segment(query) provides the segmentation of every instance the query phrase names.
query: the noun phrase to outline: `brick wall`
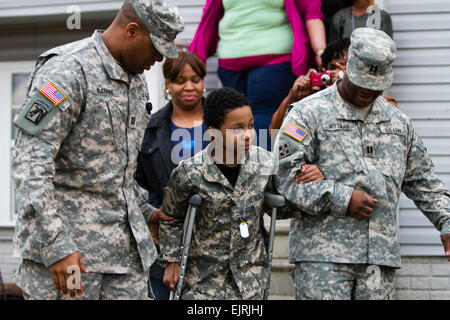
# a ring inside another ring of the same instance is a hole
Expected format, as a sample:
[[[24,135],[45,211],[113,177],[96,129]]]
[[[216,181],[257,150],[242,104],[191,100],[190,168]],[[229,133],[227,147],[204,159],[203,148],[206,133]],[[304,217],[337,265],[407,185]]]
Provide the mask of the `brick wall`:
[[[406,299],[417,300],[436,300],[440,299],[445,300],[450,300],[450,262],[444,257],[402,257],[402,268],[397,271],[397,277],[396,281],[397,291],[397,299],[402,300]]]

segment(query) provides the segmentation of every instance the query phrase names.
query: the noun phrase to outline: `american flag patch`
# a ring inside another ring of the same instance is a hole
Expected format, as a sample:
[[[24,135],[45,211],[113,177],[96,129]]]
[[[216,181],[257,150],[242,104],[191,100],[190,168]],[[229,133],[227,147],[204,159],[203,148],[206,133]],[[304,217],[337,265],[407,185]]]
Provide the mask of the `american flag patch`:
[[[289,136],[299,141],[300,142],[306,137],[308,133],[304,130],[296,125],[292,123],[289,123],[287,127],[285,128],[283,132]]]
[[[55,86],[52,83],[48,82],[47,84],[42,87],[39,91],[43,94],[50,100],[54,103],[55,107],[67,97]]]

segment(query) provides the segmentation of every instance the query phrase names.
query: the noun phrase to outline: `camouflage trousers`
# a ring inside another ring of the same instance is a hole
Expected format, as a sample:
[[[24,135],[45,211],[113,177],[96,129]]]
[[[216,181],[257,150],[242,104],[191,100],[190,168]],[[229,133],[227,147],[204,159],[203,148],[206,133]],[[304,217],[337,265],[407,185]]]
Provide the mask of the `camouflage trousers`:
[[[346,264],[334,263],[312,262],[297,262],[293,274],[297,300],[390,300],[395,299],[395,268],[364,264]]]
[[[81,283],[83,291],[83,295],[72,299],[69,294],[65,295],[55,289],[49,269],[42,264],[36,263],[30,260],[23,260],[18,269],[15,278],[17,284],[23,291],[25,300],[149,300],[148,273],[142,271],[142,267],[137,263],[130,274],[121,274],[81,273]]]
[[[193,288],[185,287],[182,293],[181,298],[183,300],[242,300],[242,296],[240,292],[239,288],[234,279],[231,271],[229,271],[222,287],[216,288],[204,288],[206,290],[202,290],[203,288]]]

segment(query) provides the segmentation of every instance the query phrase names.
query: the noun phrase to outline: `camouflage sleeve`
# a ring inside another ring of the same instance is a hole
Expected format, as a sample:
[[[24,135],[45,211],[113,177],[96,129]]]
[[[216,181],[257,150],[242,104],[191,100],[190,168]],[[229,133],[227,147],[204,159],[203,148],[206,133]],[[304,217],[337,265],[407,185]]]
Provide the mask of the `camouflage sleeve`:
[[[156,208],[152,206],[149,202],[149,195],[148,191],[138,185],[137,181],[134,181],[133,184],[136,199],[139,206],[144,217],[146,222],[149,223],[150,220],[153,214],[156,210]]]
[[[191,187],[187,171],[184,167],[184,160],[173,171],[169,180],[168,185],[164,190],[164,199],[161,208],[165,214],[173,218],[173,221],[160,221],[160,249],[161,253],[160,262],[164,265],[170,262],[178,262],[180,254],[180,247],[182,238],[184,219],[185,219]]]
[[[300,219],[302,216],[302,211],[294,204],[287,200],[285,206],[277,210],[277,220],[280,219],[286,219],[295,218]]]
[[[408,156],[406,169],[402,185],[402,190],[408,198],[412,199],[416,205],[442,234],[450,234],[450,193],[448,189],[442,181],[437,176],[434,172],[434,166],[420,137],[415,133],[413,128],[413,134]]]
[[[69,133],[80,113],[86,87],[80,66],[75,63],[57,58],[53,58],[38,71],[31,85],[27,100],[13,121],[19,129],[13,153],[13,173],[17,206],[20,219],[26,223],[30,232],[42,244],[40,255],[43,262],[47,267],[76,251],[77,248],[70,236],[67,228],[58,212],[59,204],[55,201],[53,180],[55,172],[55,162],[60,146]]]
[[[302,216],[301,210],[298,208],[293,204],[286,200],[285,205],[277,210],[277,220],[293,218],[301,218]],[[274,194],[278,194],[274,185],[274,177],[270,175],[268,185],[266,189],[266,191]],[[265,213],[271,216],[271,208],[270,208],[265,205],[263,209]]]
[[[315,215],[327,212],[340,216],[345,216],[347,211],[348,204],[354,188],[329,180],[325,180],[303,184],[296,183],[295,175],[300,171],[303,164],[316,162],[318,158],[314,137],[316,133],[316,127],[314,119],[303,116],[299,110],[303,105],[296,105],[287,116],[276,139],[274,149],[279,154],[278,171],[275,177],[275,187],[280,194],[284,195],[286,199],[306,214]]]

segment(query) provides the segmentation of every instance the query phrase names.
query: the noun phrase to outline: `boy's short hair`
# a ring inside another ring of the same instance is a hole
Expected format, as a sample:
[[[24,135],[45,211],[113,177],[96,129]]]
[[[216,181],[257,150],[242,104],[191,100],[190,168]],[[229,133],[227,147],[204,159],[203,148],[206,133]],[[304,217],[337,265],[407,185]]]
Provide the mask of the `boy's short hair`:
[[[217,89],[208,94],[204,105],[203,116],[204,124],[208,127],[212,127],[218,130],[224,122],[226,114],[234,109],[244,106],[249,105],[248,100],[245,95],[241,93],[234,89],[227,87]]]
[[[347,52],[350,45],[350,39],[348,38],[342,38],[344,39],[339,39],[331,42],[327,45],[324,51],[321,56],[322,62],[323,67],[327,68],[328,64],[334,59],[338,59],[344,56],[346,52]]]

